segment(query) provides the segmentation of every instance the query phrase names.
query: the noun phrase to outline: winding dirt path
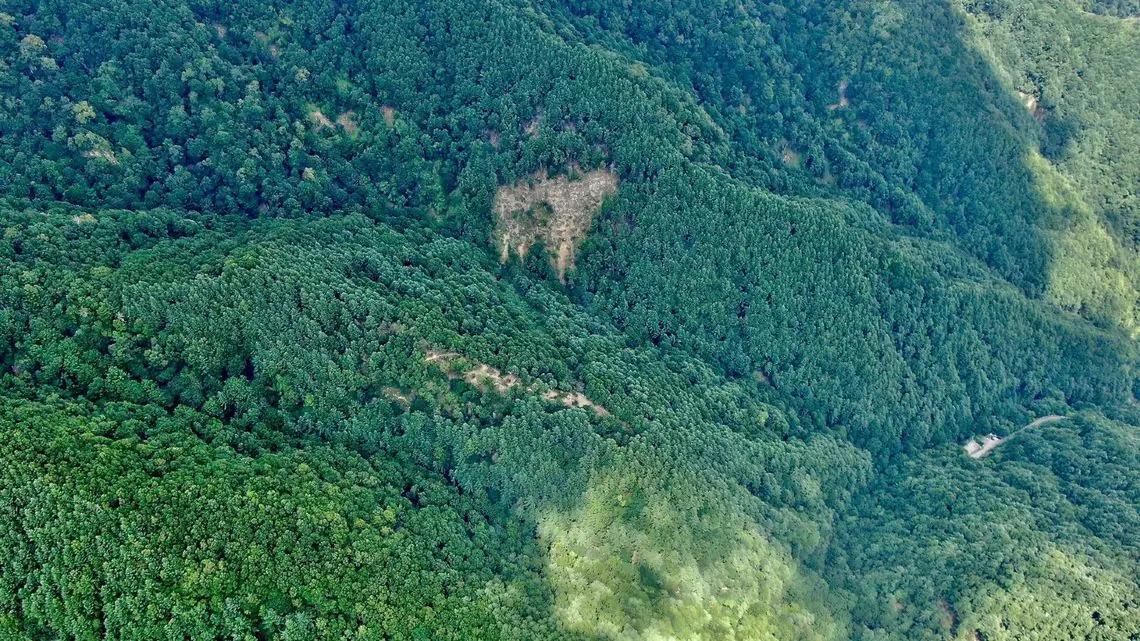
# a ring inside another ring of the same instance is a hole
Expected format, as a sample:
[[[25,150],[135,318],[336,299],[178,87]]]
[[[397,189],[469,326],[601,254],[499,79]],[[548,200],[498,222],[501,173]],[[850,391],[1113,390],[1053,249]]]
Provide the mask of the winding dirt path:
[[[1025,430],[1056,422],[1068,418],[1067,416],[1059,415],[1051,415],[1043,417],[1037,419],[1023,427],[1012,434],[1006,439],[1011,438],[1013,435]]]
[[[1007,442],[1019,434],[1027,430],[1067,419],[1067,416],[1059,415],[1050,415],[1038,418],[1019,429],[1002,438],[991,435],[983,439],[982,443],[979,447],[974,439],[969,440],[964,448],[970,457],[976,459],[982,459],[999,446]],[[974,445],[973,449],[970,445]]]

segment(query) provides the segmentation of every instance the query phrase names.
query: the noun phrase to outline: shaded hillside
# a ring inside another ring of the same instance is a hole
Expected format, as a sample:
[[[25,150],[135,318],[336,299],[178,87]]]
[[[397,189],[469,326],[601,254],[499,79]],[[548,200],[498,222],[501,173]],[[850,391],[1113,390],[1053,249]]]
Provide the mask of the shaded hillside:
[[[5,268],[28,286],[4,291],[4,392],[45,402],[12,401],[2,425],[20,444],[4,456],[12,481],[4,497],[5,564],[9,626],[24,632],[101,624],[143,635],[169,612],[188,635],[264,629],[287,636],[294,625],[332,638],[363,625],[371,636],[545,638],[555,630],[590,635],[634,634],[716,639],[727,629],[821,639],[842,638],[843,620],[821,580],[801,563],[824,554],[834,512],[870,474],[867,455],[828,438],[788,441],[788,417],[756,399],[749,385],[727,382],[696,360],[633,347],[543,287],[496,274],[483,252],[414,228],[402,234],[358,216],[320,222],[244,224],[163,212],[101,212],[99,219],[78,221],[72,210],[7,212]],[[178,591],[158,612],[134,612],[136,586],[112,578],[132,567],[129,556],[74,558],[53,553],[69,539],[62,518],[84,535],[128,543],[136,536],[156,537],[154,554],[182,560],[175,569],[157,565],[140,569],[157,596],[211,566],[219,576],[194,591]],[[159,518],[174,483],[202,484],[228,505],[245,492],[250,504],[209,516],[223,528],[259,528],[266,538],[250,543],[293,570],[260,564],[222,539],[199,551],[193,533],[205,496],[139,534],[130,520]],[[313,532],[310,552],[287,541],[300,527],[282,504],[286,490],[306,493],[299,509],[340,528]],[[481,378],[450,377],[432,351],[515,376],[520,386],[486,386]],[[48,496],[39,496],[35,460],[68,461]],[[404,587],[387,584],[393,554],[430,581]],[[577,392],[608,409],[604,413],[568,406],[543,391]],[[55,505],[67,499],[103,505],[88,522]],[[78,572],[102,590],[74,593],[58,575]],[[321,568],[345,555],[359,565],[324,577]],[[246,525],[247,512],[273,508],[285,513]],[[301,483],[311,470],[325,480],[311,493]],[[429,602],[440,616],[406,620]],[[375,598],[386,608],[366,615],[359,609]],[[259,606],[248,614],[226,613],[241,603]],[[296,484],[284,470],[307,465]],[[262,503],[247,484],[271,493]],[[139,465],[155,478],[131,476]],[[282,592],[282,603],[258,598]],[[60,394],[89,402],[60,403]],[[205,619],[182,623],[195,610]]]
[[[811,0],[799,3],[505,0],[334,2],[327,0],[11,1],[0,17],[0,435],[0,634],[16,638],[471,639],[677,640],[1128,639],[1137,627],[1137,250],[1138,32],[1127,3]],[[965,456],[961,441],[1054,415],[1074,418],[1027,432],[980,461]]]
[[[337,12],[320,2],[266,6],[173,5],[157,20],[139,5],[89,7],[106,20],[91,21],[81,5],[36,6],[9,27],[22,62],[8,70],[17,91],[8,191],[93,205],[133,207],[163,204],[244,216],[327,215],[342,208],[363,209],[394,221],[424,216],[448,232],[491,245],[494,190],[540,170],[556,173],[612,165],[623,187],[570,275],[578,299],[643,341],[670,344],[713,360],[731,376],[763,376],[815,428],[833,428],[880,454],[963,436],[993,415],[1019,424],[1018,407],[1047,396],[1077,402],[1124,402],[1132,392],[1131,346],[1026,302],[980,265],[928,237],[931,227],[897,215],[896,199],[952,233],[951,246],[986,250],[983,259],[1027,292],[1040,293],[1053,252],[1036,222],[1050,206],[1035,199],[1022,155],[1030,152],[1031,134],[1000,123],[1028,119],[1012,96],[1000,101],[980,56],[964,53],[962,18],[949,8],[930,17],[895,15],[892,30],[909,28],[940,45],[909,42],[896,52],[858,40],[888,36],[836,26],[843,16],[879,15],[821,5],[749,15],[788,58],[748,71],[750,39],[718,40],[730,8],[707,4],[669,17],[648,5],[615,26],[598,7],[601,31],[579,30],[604,44],[624,32],[634,43],[612,51],[567,40],[576,34],[539,14],[498,3],[365,5]],[[1090,276],[1081,260],[1100,261],[1100,248],[1080,253],[1087,232],[1074,247],[1056,302],[1100,318],[1099,301],[1129,310],[1128,289],[1073,298]],[[861,70],[810,72],[814,88],[796,75],[807,51],[831,41],[838,60],[852,61],[855,51],[876,52]],[[781,131],[783,143],[824,150],[807,156],[808,174],[772,163],[774,137],[785,119],[805,129],[802,137]],[[870,138],[845,140],[846,116],[827,109],[841,78],[850,76],[848,112],[865,112]],[[809,183],[840,175],[834,156],[859,152],[856,174],[882,185],[882,195],[860,190],[842,180],[823,191]],[[723,99],[730,86],[749,91],[758,112],[733,110]],[[828,199],[806,200],[765,196],[762,186]],[[1000,105],[991,122],[974,119],[979,101]],[[931,51],[945,52],[946,70],[918,64]],[[953,222],[952,211],[967,204],[984,212]],[[937,92],[947,103],[934,119],[928,107]],[[666,28],[674,37],[634,46]],[[546,247],[535,258],[556,257],[566,248]],[[895,121],[896,136],[873,133]],[[653,69],[630,57],[644,51]],[[26,41],[44,32],[43,49]],[[333,120],[350,113],[351,130]],[[848,204],[853,196],[880,209]]]

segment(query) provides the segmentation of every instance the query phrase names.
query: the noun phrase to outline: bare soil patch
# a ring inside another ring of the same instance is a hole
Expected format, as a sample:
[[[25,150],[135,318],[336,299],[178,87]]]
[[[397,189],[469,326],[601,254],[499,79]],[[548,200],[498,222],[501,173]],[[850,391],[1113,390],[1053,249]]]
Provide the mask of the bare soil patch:
[[[524,125],[524,132],[528,137],[533,138],[537,137],[539,133],[542,117],[542,113],[540,112],[533,118]]]
[[[558,390],[551,390],[543,393],[543,398],[549,401],[562,404],[567,407],[578,407],[591,409],[600,416],[610,416],[610,412],[602,406],[595,403],[586,397],[584,394],[576,392],[566,392]]]
[[[1034,118],[1039,122],[1044,121],[1046,113],[1044,108],[1039,103],[1038,98],[1034,94],[1025,92],[1017,89],[1017,93],[1022,103]]]
[[[406,407],[410,407],[411,403],[413,399],[413,395],[409,392],[404,391],[397,387],[390,387],[392,386],[381,389],[384,396]]]
[[[457,361],[463,356],[456,352],[446,352],[429,349],[424,358],[425,363],[435,363],[453,380],[460,379],[484,391],[493,389],[500,394],[505,394],[511,390],[521,386],[521,382],[517,376],[502,371],[483,363],[473,363],[471,368],[460,370]],[[544,400],[573,408],[577,407],[591,410],[599,416],[611,416],[610,412],[604,407],[592,401],[582,393],[557,390],[548,390],[540,395]],[[534,385],[523,388],[527,393],[537,393]]]
[[[584,240],[603,201],[618,190],[618,177],[612,170],[599,169],[584,173],[574,181],[564,175],[549,177],[544,170],[514,184],[498,188],[493,207],[495,218],[494,240],[499,249],[501,260],[505,262],[512,252],[524,258],[535,243],[541,242],[552,255],[553,266],[561,279],[572,265],[578,245]]]
[[[356,112],[351,110],[342,113],[336,118],[336,123],[342,127],[348,134],[353,135],[358,131],[359,126],[356,117]]]
[[[781,151],[781,161],[785,166],[793,169],[801,167],[802,163],[802,154],[797,150],[793,146],[788,140],[782,139],[780,143]]]
[[[309,116],[310,120],[319,128],[332,128],[334,125],[333,121],[328,118],[321,110],[314,108],[310,110]]]
[[[84,152],[84,157],[91,159],[99,159],[114,165],[118,165],[119,161],[114,152],[108,149],[95,149]]]
[[[842,79],[837,86],[838,97],[838,101],[827,106],[828,110],[833,110],[845,108],[850,104],[846,93],[849,86],[849,82],[848,79]]]

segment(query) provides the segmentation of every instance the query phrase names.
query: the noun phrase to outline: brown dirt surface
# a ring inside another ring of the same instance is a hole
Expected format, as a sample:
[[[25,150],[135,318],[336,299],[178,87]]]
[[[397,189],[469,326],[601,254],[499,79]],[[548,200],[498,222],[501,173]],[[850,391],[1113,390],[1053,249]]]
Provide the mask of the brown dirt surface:
[[[91,159],[99,159],[107,162],[113,165],[118,165],[119,161],[114,152],[107,149],[95,149],[84,152],[84,157]]]
[[[838,95],[838,102],[831,104],[829,104],[827,108],[831,110],[841,109],[846,107],[850,104],[846,93],[849,86],[849,82],[846,78],[839,82],[837,89]]]
[[[553,402],[559,403],[567,407],[578,407],[590,409],[600,416],[609,416],[610,412],[602,406],[595,403],[589,399],[583,394],[576,392],[566,392],[558,390],[551,390],[546,392],[542,395],[544,399]]]
[[[1039,103],[1038,97],[1031,93],[1027,93],[1018,89],[1017,93],[1023,105],[1038,122],[1042,122],[1045,118],[1045,109]]]
[[[382,389],[384,396],[401,404],[406,407],[410,406],[412,399],[411,393],[403,391],[399,388],[390,386]]]
[[[333,121],[328,118],[323,112],[318,109],[313,108],[309,114],[310,120],[319,128],[332,128],[334,125]]]
[[[542,118],[542,114],[539,113],[524,125],[524,132],[528,137],[533,138],[537,137],[539,133]]]
[[[497,369],[486,364],[478,363],[465,371],[457,371],[454,362],[463,357],[459,353],[428,350],[425,355],[424,362],[437,364],[451,379],[461,379],[485,392],[493,388],[498,394],[505,394],[511,390],[520,387],[521,382],[517,376]],[[593,410],[598,416],[611,416],[610,412],[604,407],[592,401],[580,392],[567,392],[559,390],[549,390],[540,394],[544,400],[571,408],[576,407]],[[528,393],[537,393],[533,385],[523,389]]]
[[[358,129],[358,124],[356,118],[356,112],[351,110],[342,113],[336,118],[336,123],[342,127],[348,134],[352,135],[356,133]]]
[[[513,252],[523,258],[535,243],[541,242],[552,255],[553,266],[561,279],[573,265],[577,247],[584,240],[603,201],[618,190],[618,177],[612,170],[598,169],[585,173],[573,180],[564,175],[550,177],[543,171],[528,178],[498,189],[494,202],[495,226],[493,237],[504,263]]]

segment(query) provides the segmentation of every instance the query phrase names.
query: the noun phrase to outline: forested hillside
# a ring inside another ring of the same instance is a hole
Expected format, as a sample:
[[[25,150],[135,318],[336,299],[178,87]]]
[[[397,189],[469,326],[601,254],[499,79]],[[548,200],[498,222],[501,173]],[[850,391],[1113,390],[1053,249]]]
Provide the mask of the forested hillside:
[[[176,2],[7,0],[0,12],[0,435],[0,636],[16,639],[519,639],[642,640],[1133,639],[1140,628],[1140,415],[1136,410],[1140,208],[1140,26],[1129,2],[1026,1],[562,2],[557,0]],[[986,457],[967,457],[962,442],[992,432],[1008,438]],[[1043,415],[1063,418],[1018,432]]]

